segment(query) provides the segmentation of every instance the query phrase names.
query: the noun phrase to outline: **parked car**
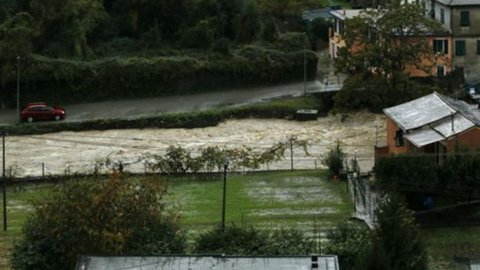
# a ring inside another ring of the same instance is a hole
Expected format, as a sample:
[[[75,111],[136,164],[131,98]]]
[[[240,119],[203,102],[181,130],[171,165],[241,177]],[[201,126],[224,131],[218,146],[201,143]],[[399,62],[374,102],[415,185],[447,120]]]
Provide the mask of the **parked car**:
[[[33,103],[29,103],[24,107],[20,113],[20,120],[23,121],[30,122],[42,120],[51,120],[58,121],[66,118],[66,112],[64,108],[57,106],[49,106],[44,102],[35,102]]]

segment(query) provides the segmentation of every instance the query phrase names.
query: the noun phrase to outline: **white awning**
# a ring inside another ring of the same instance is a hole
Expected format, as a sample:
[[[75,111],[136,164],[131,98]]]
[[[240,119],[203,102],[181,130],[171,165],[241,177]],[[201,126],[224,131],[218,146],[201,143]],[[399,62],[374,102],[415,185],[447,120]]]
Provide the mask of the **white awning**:
[[[424,128],[412,132],[408,134],[404,135],[405,138],[419,148],[426,145],[443,140],[446,138],[444,137],[436,131],[429,127],[424,127]]]

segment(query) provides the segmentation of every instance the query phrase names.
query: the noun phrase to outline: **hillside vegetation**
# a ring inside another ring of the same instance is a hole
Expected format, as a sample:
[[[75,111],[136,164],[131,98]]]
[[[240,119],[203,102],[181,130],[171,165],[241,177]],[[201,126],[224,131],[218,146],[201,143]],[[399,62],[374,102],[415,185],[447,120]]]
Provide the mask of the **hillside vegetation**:
[[[255,0],[150,0],[143,1],[129,0],[48,0],[42,1],[20,0],[4,1],[0,10],[0,98],[5,106],[14,106],[16,99],[17,70],[20,65],[21,104],[40,99],[54,103],[83,102],[92,100],[187,93],[241,85],[260,84],[303,79],[303,50],[311,48],[316,31],[301,21],[301,13],[307,9],[320,8],[337,3],[324,0],[293,0],[277,1]],[[316,56],[307,53],[309,77],[313,78],[316,68]]]

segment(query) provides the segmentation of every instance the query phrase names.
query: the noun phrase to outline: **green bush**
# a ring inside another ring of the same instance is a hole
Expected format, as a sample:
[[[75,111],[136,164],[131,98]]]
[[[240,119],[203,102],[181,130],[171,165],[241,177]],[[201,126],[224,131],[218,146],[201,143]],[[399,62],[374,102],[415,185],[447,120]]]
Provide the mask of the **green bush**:
[[[343,163],[346,156],[346,155],[343,151],[340,146],[340,142],[337,142],[337,145],[333,148],[324,156],[322,160],[322,164],[326,165],[328,168],[328,170],[330,177],[338,176],[343,168]]]
[[[197,239],[194,252],[206,254],[248,255],[266,255],[270,256],[275,255],[307,255],[313,253],[315,245],[311,238],[307,237],[303,232],[293,229],[285,229],[275,230],[269,233],[262,231],[250,226],[245,226],[241,227],[232,223],[231,227],[227,225],[223,231],[220,227],[203,234]]]

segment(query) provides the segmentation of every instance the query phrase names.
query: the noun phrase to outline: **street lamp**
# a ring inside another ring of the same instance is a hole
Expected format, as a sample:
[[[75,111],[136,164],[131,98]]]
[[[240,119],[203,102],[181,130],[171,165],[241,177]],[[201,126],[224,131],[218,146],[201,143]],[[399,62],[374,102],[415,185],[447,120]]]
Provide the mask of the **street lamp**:
[[[16,106],[17,112],[16,111],[17,115],[16,113],[17,124],[20,123],[20,115],[19,117],[20,111],[19,112],[20,104],[19,106],[20,100],[20,60],[21,60],[20,56],[18,56],[16,57],[17,63],[17,102]]]

